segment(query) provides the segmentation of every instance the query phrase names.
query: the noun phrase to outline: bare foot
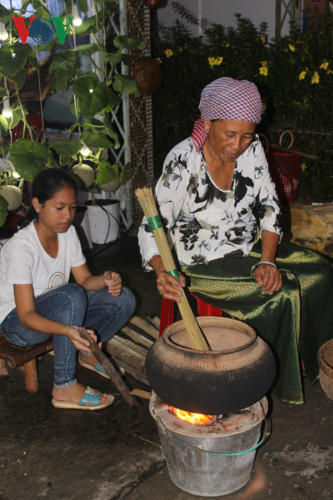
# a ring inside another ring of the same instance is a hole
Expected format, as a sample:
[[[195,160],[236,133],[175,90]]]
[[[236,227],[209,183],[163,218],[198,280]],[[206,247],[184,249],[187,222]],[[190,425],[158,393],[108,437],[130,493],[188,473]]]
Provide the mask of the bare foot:
[[[84,395],[86,388],[82,384],[77,383],[65,388],[58,388],[54,387],[52,393],[53,398],[58,401],[62,401],[67,402],[78,404],[81,400]],[[103,404],[106,400],[108,396],[107,394],[100,394],[99,404]]]

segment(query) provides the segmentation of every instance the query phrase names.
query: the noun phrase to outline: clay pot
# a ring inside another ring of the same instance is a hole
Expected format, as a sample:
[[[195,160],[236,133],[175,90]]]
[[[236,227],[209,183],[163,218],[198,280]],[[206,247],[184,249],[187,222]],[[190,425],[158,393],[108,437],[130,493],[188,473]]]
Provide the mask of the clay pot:
[[[130,75],[135,78],[139,89],[142,96],[148,96],[154,94],[159,88],[162,82],[162,71],[159,63],[154,59],[150,57],[139,57],[135,62],[131,68]]]
[[[209,414],[214,415],[238,411],[255,403],[265,395],[273,383],[276,372],[276,364],[272,351],[266,342],[258,336],[253,328],[242,322],[234,319],[215,317],[198,317],[198,322],[211,347],[212,351],[199,351],[191,348],[188,336],[183,321],[179,321],[166,328],[162,336],[156,341],[147,354],[145,368],[147,378],[152,388],[165,403],[190,412]]]

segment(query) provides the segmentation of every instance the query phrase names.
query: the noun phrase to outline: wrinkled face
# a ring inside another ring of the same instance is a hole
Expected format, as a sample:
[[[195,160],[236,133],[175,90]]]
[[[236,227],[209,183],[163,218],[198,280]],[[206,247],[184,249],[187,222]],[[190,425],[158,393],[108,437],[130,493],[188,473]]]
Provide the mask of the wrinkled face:
[[[55,193],[52,197],[43,204],[38,203],[37,198],[33,198],[32,203],[38,215],[38,225],[52,232],[61,233],[66,232],[70,226],[75,214],[76,206],[76,197],[75,192],[70,186],[64,186]]]
[[[229,120],[226,119],[213,121],[205,120],[205,129],[208,130],[208,136],[206,144],[211,153],[219,157],[220,160],[224,162],[234,162],[246,150],[253,140],[254,138],[256,124],[251,122],[236,120]]]

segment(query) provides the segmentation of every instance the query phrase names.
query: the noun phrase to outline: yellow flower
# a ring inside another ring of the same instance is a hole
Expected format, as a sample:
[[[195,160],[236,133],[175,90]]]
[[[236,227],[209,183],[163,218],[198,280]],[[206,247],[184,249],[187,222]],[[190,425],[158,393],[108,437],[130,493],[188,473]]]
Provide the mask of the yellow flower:
[[[164,52],[165,56],[168,58],[172,56],[173,55],[173,51],[170,49],[166,49]]]
[[[268,74],[268,67],[264,66],[263,66],[259,68],[259,74],[264,75],[262,76],[267,76]]]
[[[260,61],[261,65],[265,67],[266,67],[268,63],[267,62],[265,59],[264,61]]]
[[[299,74],[299,80],[301,80],[305,79],[307,72],[308,71],[304,70]]]
[[[333,70],[329,69],[327,70],[327,74],[333,74]]]
[[[295,45],[294,44],[290,44],[289,42],[289,47],[290,51],[295,52],[296,48],[295,50]]]
[[[218,66],[222,64],[223,58],[224,57],[219,57],[215,58],[213,57],[209,57],[208,60],[210,67],[213,68],[214,66]]]
[[[262,35],[261,38],[261,42],[264,44],[266,44],[267,39],[266,35]]]
[[[162,63],[162,59],[158,57],[157,59],[156,57],[156,61],[160,64]]]
[[[327,70],[328,66],[329,66],[329,62],[328,61],[324,61],[319,67],[321,69]]]
[[[302,171],[305,171],[307,167],[307,165],[303,162],[300,167]]]
[[[311,82],[313,84],[318,84],[320,80],[320,79],[319,75],[317,71],[315,71],[312,77]]]

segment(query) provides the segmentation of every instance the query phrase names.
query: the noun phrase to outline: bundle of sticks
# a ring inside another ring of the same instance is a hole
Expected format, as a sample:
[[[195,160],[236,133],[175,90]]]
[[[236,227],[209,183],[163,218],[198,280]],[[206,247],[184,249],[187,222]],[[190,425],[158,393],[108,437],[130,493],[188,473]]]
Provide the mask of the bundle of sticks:
[[[148,221],[149,227],[153,234],[164,266],[167,272],[171,274],[177,279],[179,279],[179,274],[176,267],[157,209],[151,188],[140,188],[135,190],[135,194]],[[211,350],[209,345],[191,309],[184,291],[183,292],[180,303],[177,303],[182,318],[191,344],[194,349],[205,351]]]

